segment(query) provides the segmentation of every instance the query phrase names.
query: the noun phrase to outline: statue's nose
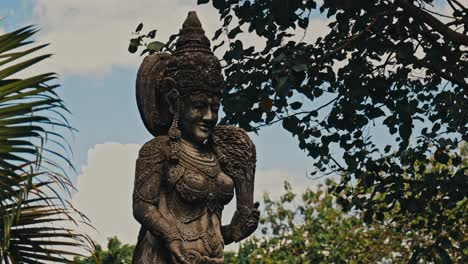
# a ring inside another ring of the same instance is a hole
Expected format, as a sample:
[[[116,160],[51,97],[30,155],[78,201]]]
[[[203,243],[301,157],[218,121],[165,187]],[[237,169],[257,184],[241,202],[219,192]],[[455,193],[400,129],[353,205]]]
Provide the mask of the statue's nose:
[[[203,120],[206,121],[211,121],[213,120],[215,115],[214,114],[212,109],[210,108],[212,107],[208,107],[207,112],[206,110],[204,117],[203,115]]]

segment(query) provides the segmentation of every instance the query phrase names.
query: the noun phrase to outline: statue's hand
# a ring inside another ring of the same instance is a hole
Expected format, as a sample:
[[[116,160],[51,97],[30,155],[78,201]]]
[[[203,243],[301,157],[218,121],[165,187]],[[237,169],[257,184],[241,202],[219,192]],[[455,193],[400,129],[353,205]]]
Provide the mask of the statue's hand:
[[[256,202],[254,205],[254,207],[251,211],[246,224],[246,232],[248,233],[245,237],[249,236],[257,229],[259,221],[260,213],[259,209],[258,211],[259,203],[260,202]]]
[[[177,239],[170,242],[167,246],[170,252],[171,258],[173,263],[180,264],[190,264],[186,259],[184,255],[184,250],[182,245],[182,241]]]
[[[258,210],[259,204],[257,201],[254,205],[254,208],[246,208],[248,207],[238,208],[235,212],[230,224],[231,235],[233,240],[237,242],[251,235],[255,231],[258,226],[260,211]]]

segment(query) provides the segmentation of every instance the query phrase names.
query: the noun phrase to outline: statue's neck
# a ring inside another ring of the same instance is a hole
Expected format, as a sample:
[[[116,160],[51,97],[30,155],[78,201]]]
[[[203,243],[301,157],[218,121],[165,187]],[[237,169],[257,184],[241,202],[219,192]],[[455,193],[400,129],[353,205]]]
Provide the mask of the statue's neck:
[[[181,149],[180,155],[181,154],[181,158],[187,160],[197,161],[202,163],[206,165],[212,165],[213,161],[215,163],[215,157],[213,151],[210,149],[208,144],[205,144],[201,146],[199,145],[195,145],[188,141],[183,139],[178,143]]]
[[[208,143],[206,141],[203,145],[203,143],[196,143],[183,138],[183,136],[180,141],[182,147],[191,152],[197,152],[201,154],[208,152],[210,152],[210,148]]]

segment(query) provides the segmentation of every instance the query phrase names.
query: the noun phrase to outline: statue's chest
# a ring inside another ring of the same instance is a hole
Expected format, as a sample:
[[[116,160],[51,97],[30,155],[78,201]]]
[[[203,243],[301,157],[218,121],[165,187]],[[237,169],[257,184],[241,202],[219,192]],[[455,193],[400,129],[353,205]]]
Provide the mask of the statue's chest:
[[[216,160],[212,162],[204,162],[204,163],[181,157],[178,164],[172,166],[169,170],[168,181],[169,187],[173,190],[172,194],[171,205],[173,212],[186,221],[190,221],[203,214],[208,209],[215,211],[219,210],[233,198],[234,192],[234,184],[231,178],[222,172]]]
[[[234,184],[230,177],[223,173],[217,164],[210,166],[205,166],[198,164],[191,164],[181,160],[180,164],[176,165],[179,175],[171,176],[172,180],[173,186],[181,197],[184,200],[189,203],[197,203],[201,204],[209,202],[213,200],[218,200],[224,205],[227,201],[227,196],[232,196],[234,192]]]
[[[213,175],[208,176],[204,173],[196,169],[190,167],[186,165],[184,166],[184,172],[182,176],[179,181],[175,184],[175,188],[180,197],[186,202],[199,204],[201,205],[206,203],[213,199],[214,199],[217,190],[217,177],[216,173],[213,168]]]

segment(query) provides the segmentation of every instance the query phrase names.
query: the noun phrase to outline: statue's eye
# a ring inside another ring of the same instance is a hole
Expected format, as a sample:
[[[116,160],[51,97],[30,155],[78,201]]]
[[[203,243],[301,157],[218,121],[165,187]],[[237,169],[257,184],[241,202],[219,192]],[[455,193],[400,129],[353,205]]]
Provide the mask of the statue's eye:
[[[211,107],[213,111],[218,111],[220,106],[220,104],[219,103],[215,103],[214,105],[213,103]]]
[[[206,105],[202,102],[193,102],[192,105],[195,109],[201,109]]]

